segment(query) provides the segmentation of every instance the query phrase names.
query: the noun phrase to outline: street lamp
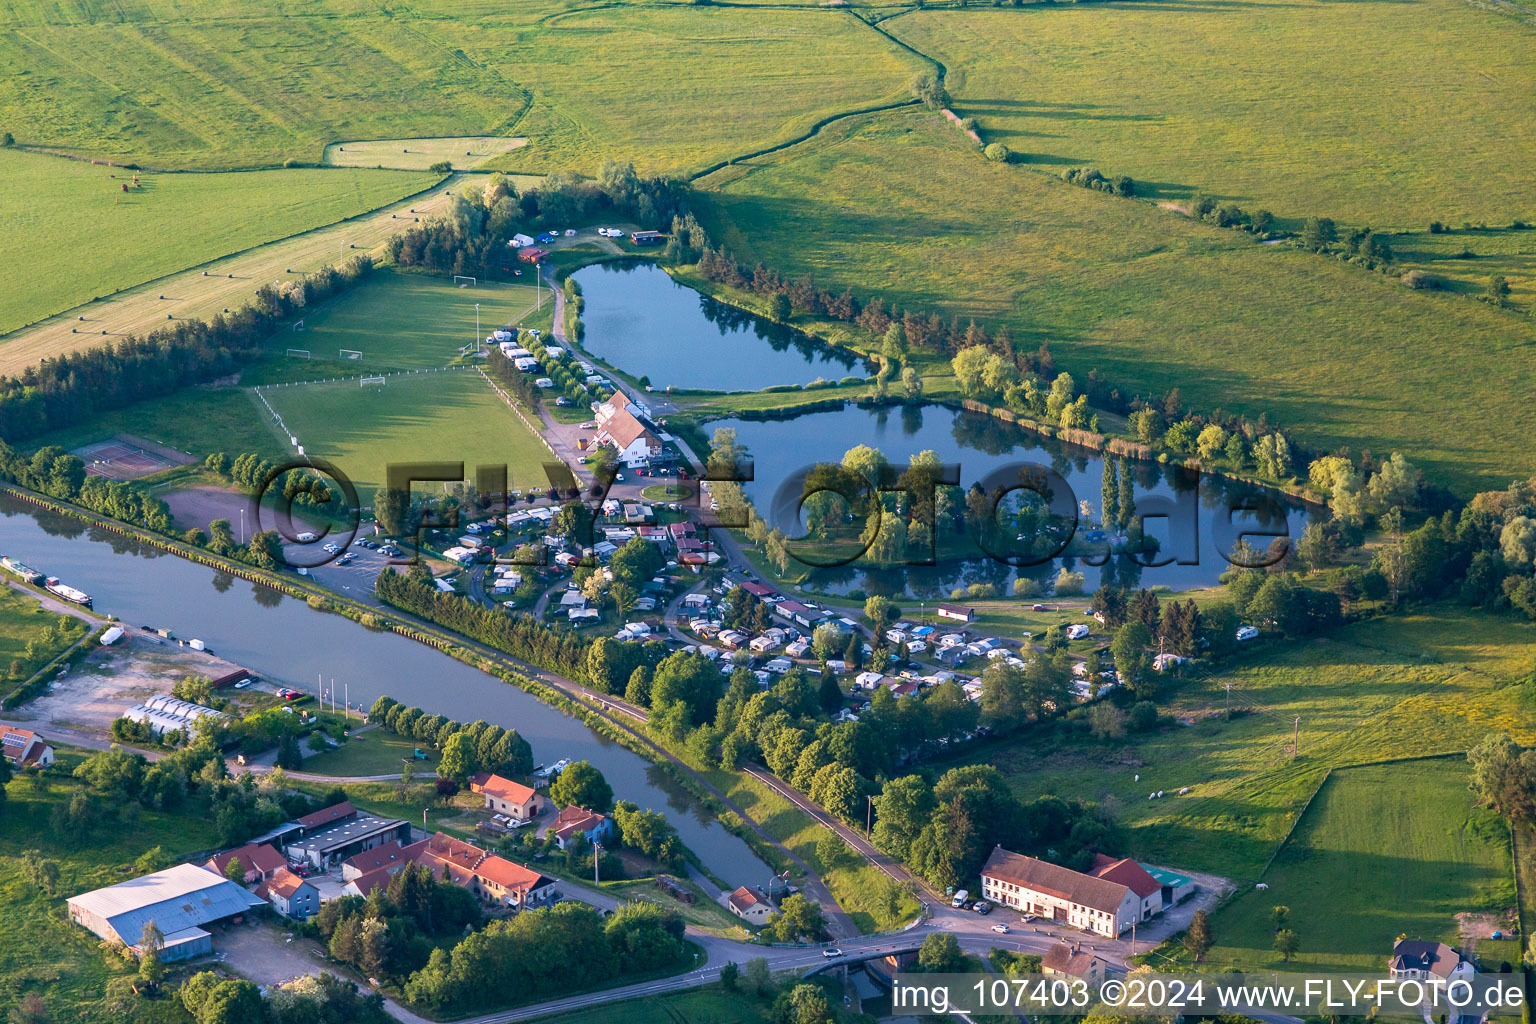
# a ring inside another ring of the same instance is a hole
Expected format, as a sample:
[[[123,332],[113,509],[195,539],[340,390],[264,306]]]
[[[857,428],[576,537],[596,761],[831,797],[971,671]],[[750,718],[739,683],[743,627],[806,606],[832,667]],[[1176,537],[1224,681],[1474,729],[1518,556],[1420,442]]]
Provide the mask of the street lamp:
[[[480,304],[475,302],[476,320],[476,324],[475,343],[477,351],[481,343],[480,338],[480,320],[479,318]]]

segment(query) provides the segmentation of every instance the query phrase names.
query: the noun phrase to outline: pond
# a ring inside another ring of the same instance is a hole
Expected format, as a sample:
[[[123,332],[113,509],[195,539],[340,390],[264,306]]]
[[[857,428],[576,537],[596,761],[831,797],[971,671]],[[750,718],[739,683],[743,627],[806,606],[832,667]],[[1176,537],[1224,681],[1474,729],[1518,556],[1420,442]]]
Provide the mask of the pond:
[[[602,771],[618,798],[664,812],[705,865],[731,885],[759,884],[772,873],[741,839],[724,830],[702,806],[655,765],[527,693],[422,644],[391,633],[370,630],[342,616],[316,611],[302,601],[122,537],[0,494],[0,550],[92,594],[97,613],[114,615],[128,624],[170,627],[178,636],[203,640],[211,650],[271,681],[315,693],[318,674],[366,708],[381,694],[465,722],[481,719],[517,730],[531,745],[536,761],[586,760]]]
[[[1155,463],[1123,460],[1133,474],[1136,508],[1147,515],[1146,534],[1159,540],[1160,551],[1138,557],[1145,563],[1175,558],[1173,565],[1141,565],[1132,555],[1075,547],[1067,554],[1040,565],[1016,569],[967,544],[963,554],[938,559],[938,565],[883,569],[854,567],[811,568],[807,589],[843,595],[855,590],[918,599],[946,598],[955,587],[990,582],[1006,593],[1021,573],[1044,583],[1063,567],[1083,573],[1088,593],[1104,582],[1182,590],[1214,585],[1229,564],[1220,551],[1230,552],[1243,529],[1253,530],[1246,542],[1263,552],[1276,532],[1297,538],[1313,516],[1303,507],[1258,488]],[[818,462],[838,462],[850,448],[863,444],[881,451],[900,470],[912,455],[931,449],[945,462],[959,465],[961,486],[965,488],[1010,464],[1030,463],[1056,472],[1068,490],[1053,497],[1069,509],[1084,502],[1094,515],[1100,509],[1104,464],[1098,453],[1042,437],[991,416],[935,406],[861,407],[849,404],[842,409],[777,420],[726,419],[706,424],[706,434],[720,427],[732,428],[754,462],[754,480],[743,486],[761,515],[791,538],[805,534],[795,512],[801,487],[795,474]],[[1170,514],[1152,518],[1159,505]],[[1079,529],[1087,537],[1087,520]]]
[[[636,377],[645,376],[656,390],[668,387],[717,391],[755,391],[770,386],[807,384],[819,378],[835,380],[848,375],[865,376],[871,371],[857,355],[829,346],[808,335],[722,303],[674,281],[665,271],[649,263],[627,261],[598,264],[579,270],[573,276],[583,289],[584,348],[608,363]]]

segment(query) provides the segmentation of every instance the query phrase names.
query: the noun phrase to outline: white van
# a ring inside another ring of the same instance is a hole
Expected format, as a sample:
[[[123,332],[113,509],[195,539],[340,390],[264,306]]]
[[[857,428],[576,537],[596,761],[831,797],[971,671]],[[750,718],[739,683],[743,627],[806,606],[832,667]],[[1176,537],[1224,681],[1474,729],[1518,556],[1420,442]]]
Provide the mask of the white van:
[[[967,904],[969,896],[968,890],[962,889],[954,894],[951,906],[956,909],[961,909]]]

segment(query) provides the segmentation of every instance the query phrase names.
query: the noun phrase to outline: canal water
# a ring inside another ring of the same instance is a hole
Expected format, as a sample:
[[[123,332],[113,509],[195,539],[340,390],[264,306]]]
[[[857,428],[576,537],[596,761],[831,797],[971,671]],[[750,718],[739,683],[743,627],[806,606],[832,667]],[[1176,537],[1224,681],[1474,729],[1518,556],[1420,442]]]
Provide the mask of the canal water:
[[[216,653],[271,680],[315,693],[318,673],[365,708],[380,694],[466,722],[481,719],[517,730],[531,744],[536,761],[587,760],[602,771],[617,797],[667,814],[682,839],[717,876],[733,885],[763,883],[771,873],[742,840],[724,830],[700,804],[651,763],[535,697],[426,646],[392,633],[370,630],[342,616],[316,611],[305,602],[0,494],[0,550],[93,595],[95,610],[131,624],[169,627],[179,636],[200,638]]]
[[[864,376],[871,372],[857,355],[824,344],[805,334],[715,300],[676,282],[663,270],[649,263],[609,262],[581,269],[572,276],[581,285],[583,298],[584,347],[598,357],[636,377],[646,376],[656,390],[673,387],[719,391],[754,391],[771,386],[808,384],[820,377],[833,381],[849,375]]]
[[[959,465],[961,486],[967,488],[1008,464],[1031,463],[1058,473],[1072,493],[1055,496],[1069,508],[1085,500],[1095,513],[1101,508],[1103,462],[1098,453],[1045,438],[991,416],[937,406],[867,408],[850,405],[836,411],[810,413],[786,420],[719,419],[706,425],[706,433],[721,427],[732,428],[754,462],[754,480],[743,485],[761,515],[793,538],[805,532],[795,516],[801,486],[795,473],[818,462],[839,462],[848,450],[861,444],[880,450],[899,472],[916,453],[931,449],[945,462]],[[1007,593],[1019,572],[1047,582],[1063,567],[1083,573],[1089,593],[1105,581],[1132,586],[1166,586],[1180,590],[1214,585],[1229,565],[1220,552],[1230,552],[1242,527],[1299,536],[1312,516],[1301,505],[1277,500],[1269,491],[1157,464],[1124,460],[1121,465],[1132,467],[1138,510],[1151,509],[1155,497],[1169,499],[1176,512],[1168,518],[1147,518],[1146,532],[1160,541],[1159,553],[1141,558],[1149,562],[1175,557],[1194,564],[1140,565],[1128,554],[1067,556],[1036,567],[1015,569],[976,550],[976,557],[954,557],[935,565],[878,570],[843,567],[814,570],[807,588],[840,595],[857,591],[918,599],[947,598],[954,587],[991,582]],[[1252,535],[1246,541],[1264,552],[1272,537]],[[1228,507],[1240,508],[1229,519]]]

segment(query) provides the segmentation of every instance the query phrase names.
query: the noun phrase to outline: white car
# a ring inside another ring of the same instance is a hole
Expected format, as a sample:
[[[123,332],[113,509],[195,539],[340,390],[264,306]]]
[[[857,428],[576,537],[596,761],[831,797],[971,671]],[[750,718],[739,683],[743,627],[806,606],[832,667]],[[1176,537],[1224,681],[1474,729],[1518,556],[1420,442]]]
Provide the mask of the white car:
[[[842,951],[836,947],[832,948],[823,949],[822,952],[823,957],[827,959],[832,959],[842,955]]]
[[[1005,934],[1009,933],[1009,927],[1005,924],[1000,923],[992,926],[991,930],[996,933],[1001,934]]]
[[[625,481],[625,476],[621,473],[615,474],[615,481],[621,483]]]
[[[574,237],[577,235],[577,231],[574,229],[566,229],[564,233],[565,237]]]

